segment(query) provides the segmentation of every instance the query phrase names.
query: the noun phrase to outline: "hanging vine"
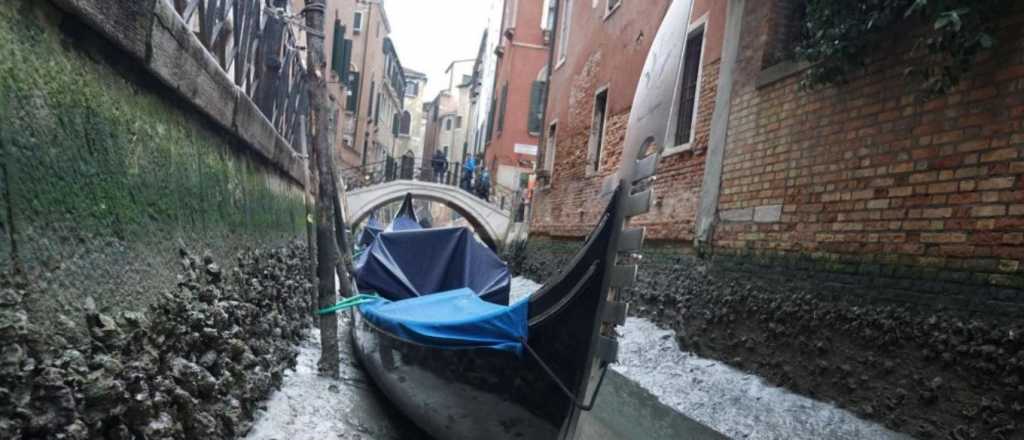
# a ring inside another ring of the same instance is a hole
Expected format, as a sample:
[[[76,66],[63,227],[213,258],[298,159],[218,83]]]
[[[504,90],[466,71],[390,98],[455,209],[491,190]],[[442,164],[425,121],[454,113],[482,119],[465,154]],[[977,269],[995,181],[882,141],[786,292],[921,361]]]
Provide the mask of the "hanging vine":
[[[937,95],[946,93],[956,86],[967,72],[972,69],[979,54],[997,45],[995,34],[998,19],[1011,9],[1013,0],[807,0],[807,9],[800,42],[795,49],[797,57],[812,64],[806,73],[803,84],[807,87],[845,83],[852,74],[863,69],[871,55],[895,39],[911,36],[915,39],[914,51],[924,50],[924,57],[903,72],[909,79],[920,84],[924,95]],[[911,35],[896,30],[914,30]]]

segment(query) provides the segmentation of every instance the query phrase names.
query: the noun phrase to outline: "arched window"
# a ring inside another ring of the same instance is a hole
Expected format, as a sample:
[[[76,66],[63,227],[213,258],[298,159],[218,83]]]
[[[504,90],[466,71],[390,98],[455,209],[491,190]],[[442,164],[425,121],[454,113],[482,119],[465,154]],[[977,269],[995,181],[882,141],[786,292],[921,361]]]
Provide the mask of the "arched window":
[[[403,135],[409,135],[411,128],[411,114],[408,110],[402,112],[400,124],[399,133]]]

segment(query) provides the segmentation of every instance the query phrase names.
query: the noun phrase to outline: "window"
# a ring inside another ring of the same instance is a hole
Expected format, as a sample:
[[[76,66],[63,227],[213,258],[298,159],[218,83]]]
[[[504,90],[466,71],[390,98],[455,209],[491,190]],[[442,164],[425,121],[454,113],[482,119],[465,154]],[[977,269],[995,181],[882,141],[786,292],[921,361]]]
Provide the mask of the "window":
[[[680,87],[674,141],[674,145],[690,144],[693,134],[693,129],[697,108],[699,91],[698,86],[701,71],[700,67],[703,42],[704,28],[703,26],[692,32],[686,41],[681,72]]]
[[[607,16],[611,14],[613,12],[622,4],[622,0],[607,0],[605,14]]]
[[[492,98],[492,100],[488,115],[487,122],[485,143],[490,143],[492,137],[494,126],[495,115],[496,115],[497,102],[496,98]]]
[[[346,110],[350,111],[357,115],[358,115],[358,105],[359,87],[360,85],[359,80],[360,76],[359,72],[350,72],[347,87],[347,91]]]
[[[570,35],[571,21],[571,16],[572,0],[564,0],[560,23],[558,47],[558,62],[559,66],[565,60],[567,51],[567,46]]]
[[[549,172],[553,171],[554,167],[556,145],[557,127],[557,121],[550,124],[545,144],[544,161],[544,168]]]
[[[375,124],[379,124],[380,119],[379,118],[380,114],[381,100],[381,93],[377,91],[376,96],[376,102],[374,112],[374,122]]]
[[[455,128],[462,128],[462,116],[456,116],[455,121]]]
[[[331,61],[331,68],[338,76],[339,80],[347,78],[349,66],[351,61],[351,54],[352,44],[351,40],[345,38],[345,29],[340,20],[335,20],[333,34]]]
[[[357,10],[354,14],[353,23],[353,32],[359,32],[363,30],[363,12]]]
[[[517,0],[505,0],[505,8],[503,18],[503,31],[506,29],[515,27],[516,16],[517,12]]]
[[[408,97],[415,97],[418,93],[419,88],[419,84],[415,81],[407,81],[405,88],[405,95]]]
[[[452,129],[452,119],[450,118],[446,118],[445,121],[445,130],[447,131],[451,131]]]
[[[769,67],[782,62],[795,60],[795,49],[805,28],[802,24],[805,20],[807,11],[807,0],[785,0],[783,1],[771,2],[768,21],[772,27],[767,30],[767,39],[762,60],[762,67]]]
[[[601,157],[603,146],[606,117],[608,91],[606,87],[596,94],[588,150],[588,172],[597,172],[600,168]]]
[[[546,85],[544,81],[534,81],[531,88],[530,102],[527,125],[529,134],[539,135],[541,130],[544,106],[544,102]]]
[[[504,126],[504,122],[506,111],[507,106],[508,88],[508,82],[506,81],[503,85],[500,100],[497,121],[497,132],[500,133],[503,131]]]
[[[364,142],[361,161],[363,166],[367,165],[368,154],[369,140],[369,133],[365,131],[364,136]]]
[[[374,114],[375,104],[374,106],[375,86],[375,82],[371,79],[371,85],[368,97],[369,99],[367,116],[368,118]]]
[[[542,11],[541,29],[547,31],[553,30],[554,26],[556,0],[545,0],[544,8]]]
[[[399,133],[403,135],[409,135],[411,128],[411,113],[408,111],[404,111],[401,117]]]

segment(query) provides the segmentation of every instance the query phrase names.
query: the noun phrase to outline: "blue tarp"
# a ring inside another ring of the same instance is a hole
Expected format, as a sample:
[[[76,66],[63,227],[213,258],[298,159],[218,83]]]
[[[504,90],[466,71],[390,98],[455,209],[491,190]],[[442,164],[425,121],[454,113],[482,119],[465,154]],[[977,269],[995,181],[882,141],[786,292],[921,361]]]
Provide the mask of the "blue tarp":
[[[387,232],[382,232],[366,251],[356,260],[355,277],[361,291],[373,291],[390,300],[397,300],[468,287],[476,292],[485,300],[496,304],[507,305],[511,278],[506,264],[488,248],[476,240],[468,228],[456,227]]]
[[[399,210],[395,217],[385,230],[387,232],[413,230],[419,230],[424,228],[420,224],[415,211],[412,200],[412,195],[407,193]]]
[[[361,233],[358,244],[360,248],[364,248],[370,245],[375,240],[377,236],[383,229],[383,227],[375,216],[371,216],[368,220]]]
[[[366,319],[382,330],[405,340],[424,345],[443,348],[491,348],[510,351],[521,354],[523,341],[528,335],[528,301],[520,301],[511,306],[498,305],[483,301],[472,289],[462,288],[394,302],[383,300],[359,306]]]

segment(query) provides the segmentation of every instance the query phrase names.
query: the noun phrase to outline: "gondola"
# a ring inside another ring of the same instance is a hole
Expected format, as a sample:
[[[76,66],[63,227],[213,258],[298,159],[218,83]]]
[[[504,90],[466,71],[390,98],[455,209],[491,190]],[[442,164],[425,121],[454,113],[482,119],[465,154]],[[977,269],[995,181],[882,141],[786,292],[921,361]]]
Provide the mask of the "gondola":
[[[627,305],[618,301],[618,291],[633,284],[637,266],[621,264],[623,256],[641,249],[644,230],[623,228],[630,218],[648,211],[652,195],[651,182],[669,126],[669,115],[675,82],[666,63],[678,63],[683,49],[691,1],[679,0],[672,3],[647,59],[632,107],[620,169],[605,181],[601,193],[607,205],[597,225],[568,266],[525,301],[509,305],[474,299],[472,291],[454,290],[400,301],[365,304],[352,310],[352,341],[357,357],[379,388],[406,415],[435,439],[575,439],[579,413],[592,407],[605,374],[618,353],[613,327],[624,322]],[[434,311],[459,315],[447,317],[430,316]]]

